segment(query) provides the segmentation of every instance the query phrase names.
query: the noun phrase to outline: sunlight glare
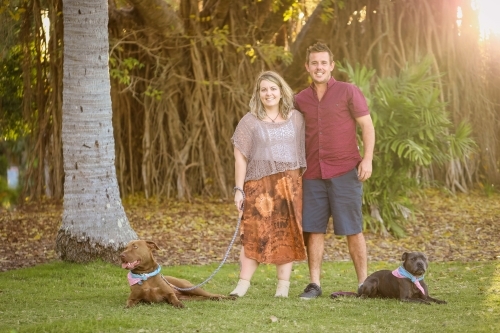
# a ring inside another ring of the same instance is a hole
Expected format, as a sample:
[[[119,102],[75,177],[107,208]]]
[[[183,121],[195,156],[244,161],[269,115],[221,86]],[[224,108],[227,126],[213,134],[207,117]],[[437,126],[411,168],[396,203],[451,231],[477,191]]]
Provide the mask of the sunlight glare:
[[[50,20],[48,16],[49,14],[48,10],[42,10],[41,12],[42,24],[43,30],[45,34],[46,43],[48,43],[50,36]]]
[[[500,1],[496,0],[476,0],[472,2],[478,10],[478,14],[480,33],[482,38],[487,39],[491,35],[495,35],[500,36]]]

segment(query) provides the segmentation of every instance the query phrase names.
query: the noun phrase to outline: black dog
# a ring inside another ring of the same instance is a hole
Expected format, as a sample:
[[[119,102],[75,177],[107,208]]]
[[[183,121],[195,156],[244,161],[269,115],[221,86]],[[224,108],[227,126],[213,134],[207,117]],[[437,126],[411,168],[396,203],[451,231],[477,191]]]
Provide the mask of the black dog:
[[[414,302],[427,304],[431,305],[431,301],[439,304],[446,304],[446,301],[436,299],[429,296],[427,285],[423,282],[423,278],[428,266],[428,262],[426,256],[420,252],[405,252],[402,256],[403,264],[397,269],[393,271],[387,270],[381,270],[373,273],[366,279],[358,291],[358,297],[378,298],[392,298],[407,302]]]

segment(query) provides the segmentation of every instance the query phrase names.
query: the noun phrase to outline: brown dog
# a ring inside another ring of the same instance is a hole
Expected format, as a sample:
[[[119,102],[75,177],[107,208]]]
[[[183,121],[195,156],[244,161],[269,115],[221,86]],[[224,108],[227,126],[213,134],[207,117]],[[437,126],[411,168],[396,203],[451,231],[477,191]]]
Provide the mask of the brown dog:
[[[431,297],[429,295],[427,286],[423,280],[423,278],[428,266],[428,262],[426,256],[420,252],[405,252],[402,256],[402,263],[401,267],[393,271],[387,270],[383,270],[375,272],[368,277],[359,289],[358,296],[372,298],[378,297],[383,298],[392,298],[399,299],[406,302],[414,302],[428,304],[432,302],[440,304],[446,304],[446,301],[439,300]]]
[[[153,241],[137,240],[130,241],[120,256],[122,263],[122,268],[130,270],[128,277],[131,291],[126,306],[131,307],[142,301],[150,303],[167,302],[175,307],[181,308],[185,307],[179,299],[208,299],[213,300],[234,299],[236,298],[217,294],[210,293],[200,288],[196,288],[189,291],[178,291],[170,285],[180,288],[189,288],[193,286],[189,281],[169,276],[162,276],[160,272],[161,268],[155,260],[152,253],[153,250],[159,250],[158,246]]]

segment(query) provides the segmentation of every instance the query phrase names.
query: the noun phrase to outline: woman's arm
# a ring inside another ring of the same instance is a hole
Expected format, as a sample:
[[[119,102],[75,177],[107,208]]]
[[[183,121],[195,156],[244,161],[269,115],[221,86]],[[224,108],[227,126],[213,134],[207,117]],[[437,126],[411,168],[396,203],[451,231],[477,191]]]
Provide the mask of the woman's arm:
[[[246,174],[247,166],[247,159],[235,146],[234,150],[235,162],[235,186],[239,187],[239,188],[243,189]],[[243,196],[240,191],[236,190],[234,198],[234,202],[238,210],[242,213],[243,200]]]

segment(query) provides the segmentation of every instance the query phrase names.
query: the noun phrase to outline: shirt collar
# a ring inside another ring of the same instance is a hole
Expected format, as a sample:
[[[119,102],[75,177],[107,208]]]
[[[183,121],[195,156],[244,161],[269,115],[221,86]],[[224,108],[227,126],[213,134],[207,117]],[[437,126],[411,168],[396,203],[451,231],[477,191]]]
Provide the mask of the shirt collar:
[[[336,83],[336,80],[332,77],[334,76],[332,76],[327,83],[327,89],[328,89]],[[313,81],[310,85],[311,89],[314,89],[312,90],[316,91],[316,88]]]

